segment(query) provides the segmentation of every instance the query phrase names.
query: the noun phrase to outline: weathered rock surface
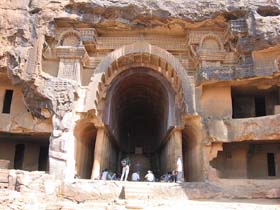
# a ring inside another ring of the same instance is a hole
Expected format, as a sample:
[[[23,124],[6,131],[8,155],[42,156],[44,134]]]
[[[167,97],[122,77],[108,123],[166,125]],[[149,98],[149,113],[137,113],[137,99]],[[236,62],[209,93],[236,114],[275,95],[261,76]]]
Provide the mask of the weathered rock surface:
[[[225,120],[214,120],[208,123],[209,129],[209,135],[208,137],[210,141],[217,142],[234,142],[250,140],[264,140],[262,139],[270,140],[274,140],[280,138],[280,127],[279,123],[280,115],[272,115],[270,116],[266,116],[258,118],[237,119]]]
[[[95,1],[83,0],[69,1],[65,0],[55,1],[45,0],[41,1],[37,0],[13,1],[4,0],[0,4],[0,11],[1,15],[0,26],[1,35],[0,40],[1,45],[0,54],[0,68],[2,72],[7,68],[12,75],[20,77],[26,63],[30,48],[35,45],[35,41],[41,33],[42,35],[53,36],[54,20],[59,19],[63,20],[67,19],[76,22],[80,22],[98,27],[104,26],[108,28],[113,27],[123,31],[131,28],[138,29],[142,29],[146,27],[157,29],[161,27],[178,27],[189,28],[196,27],[196,24],[212,24],[216,22],[220,24],[224,24],[231,19],[246,18],[249,25],[249,35],[255,38],[254,48],[259,49],[275,45],[280,42],[280,35],[279,31],[280,25],[279,7],[280,5],[279,1],[210,1],[212,2],[202,0],[198,1],[193,0],[185,1],[181,0],[175,1],[139,1],[135,0],[131,1],[123,0],[117,1],[103,0]]]
[[[0,29],[1,33],[0,42],[1,46],[0,53],[0,68],[2,73],[7,72],[15,85],[24,81],[23,89],[25,104],[34,117],[42,119],[50,118],[54,113],[59,116],[58,107],[62,104],[66,104],[67,109],[71,109],[76,92],[77,84],[73,81],[66,85],[58,79],[49,76],[42,73],[42,50],[48,45],[45,38],[53,38],[55,34],[55,26],[70,27],[73,23],[78,24],[82,27],[92,27],[96,29],[102,29],[104,33],[113,29],[120,32],[129,30],[144,31],[148,29],[159,34],[163,29],[184,31],[202,26],[211,27],[217,25],[224,28],[229,27],[231,20],[245,20],[248,30],[248,34],[237,42],[236,50],[243,52],[244,42],[252,43],[249,50],[259,50],[278,45],[280,38],[279,27],[280,29],[279,1],[244,1],[217,1],[193,0],[185,1],[181,0],[175,1],[141,1],[135,0],[131,1],[123,0],[118,1],[108,0],[91,1],[87,0],[75,0],[71,1],[65,0],[58,1],[42,0],[11,1],[5,0],[0,3]],[[58,98],[60,93],[65,94],[65,99]],[[51,87],[47,89],[41,87]]]
[[[0,45],[0,74],[5,75],[7,74],[14,84],[21,84],[26,106],[34,118],[47,119],[54,115],[53,120],[53,131],[51,139],[52,150],[50,154],[54,159],[66,159],[63,152],[67,151],[66,140],[69,140],[73,122],[69,119],[73,118],[69,113],[72,108],[74,99],[77,95],[77,83],[65,79],[52,77],[41,72],[42,65],[41,60],[43,48],[47,48],[46,39],[55,38],[55,26],[72,28],[74,23],[82,27],[101,29],[104,34],[113,29],[118,32],[124,32],[132,29],[143,33],[148,29],[160,34],[163,29],[185,31],[203,26],[210,28],[216,25],[226,29],[232,20],[244,20],[248,26],[248,34],[237,41],[235,50],[247,54],[246,46],[250,51],[267,49],[271,47],[279,47],[280,39],[280,2],[276,0],[243,0],[235,1],[179,0],[175,1],[145,0],[99,0],[95,1],[85,0],[21,0],[2,0],[0,4]],[[1,191],[0,202],[5,209],[84,209],[88,208],[113,209],[112,201],[120,196],[123,187],[120,183],[110,182],[94,182],[77,180],[72,183],[61,183],[49,175],[39,172],[28,173],[14,170],[10,171],[0,171],[0,188],[8,188]],[[171,195],[176,196],[180,191],[180,196],[196,199],[225,198],[279,198],[279,183],[266,181],[264,186],[259,181],[248,183],[243,180],[243,184],[232,181],[228,188],[222,188],[230,183],[225,183],[221,186],[207,183],[189,183],[182,185],[173,185],[171,190],[164,185],[155,184],[150,192],[152,194],[160,194],[165,199]],[[279,115],[259,119],[229,120],[210,121],[208,139],[218,142],[273,139],[279,138]],[[240,67],[241,76],[230,71],[230,80],[253,76],[245,74]],[[98,199],[107,201],[98,207],[90,202]],[[129,207],[135,204],[121,204],[119,209],[125,209],[125,205]],[[217,75],[227,79],[228,74],[221,75],[219,70]],[[208,71],[203,69],[207,77]],[[213,74],[212,69],[208,69],[210,73]],[[270,76],[276,71],[270,71]],[[249,47],[243,43],[250,43]]]
[[[0,174],[0,209],[49,209],[47,210],[65,209],[131,209],[132,207],[146,209],[163,207],[172,208],[169,204],[175,205],[172,201],[177,200],[176,204],[181,203],[191,207],[190,200],[205,199],[217,200],[222,199],[261,199],[267,198],[280,199],[279,189],[280,188],[278,180],[265,181],[261,180],[220,180],[219,183],[203,183],[199,182],[178,184],[172,183],[159,183],[104,181],[100,181],[82,180],[76,179],[71,182],[64,182],[54,179],[54,177],[43,172],[29,172],[17,170],[5,170],[1,169]],[[133,187],[137,190],[145,188],[149,195],[145,198],[141,196],[142,191],[139,191],[139,196],[133,198],[122,197],[126,192],[127,187]],[[265,205],[267,208],[274,207],[273,201],[269,201],[270,205]],[[192,207],[203,205],[196,200]],[[3,187],[2,183],[7,185]]]

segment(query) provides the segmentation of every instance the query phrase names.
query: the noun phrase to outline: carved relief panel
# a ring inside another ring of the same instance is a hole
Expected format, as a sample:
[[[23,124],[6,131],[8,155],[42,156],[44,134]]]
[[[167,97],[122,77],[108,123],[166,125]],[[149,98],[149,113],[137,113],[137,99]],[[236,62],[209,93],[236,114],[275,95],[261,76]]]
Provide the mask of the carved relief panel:
[[[73,80],[78,81],[76,82],[80,83],[80,73],[81,67],[80,60],[78,59],[72,59],[62,58],[60,59],[58,75],[57,76],[61,78]]]

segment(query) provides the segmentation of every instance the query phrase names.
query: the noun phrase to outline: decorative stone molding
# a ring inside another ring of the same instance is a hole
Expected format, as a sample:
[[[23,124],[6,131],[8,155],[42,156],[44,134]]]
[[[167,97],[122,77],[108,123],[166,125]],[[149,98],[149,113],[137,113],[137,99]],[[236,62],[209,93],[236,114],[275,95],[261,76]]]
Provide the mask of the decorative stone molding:
[[[212,33],[211,33],[204,35],[201,39],[199,44],[199,48],[202,49],[207,49],[217,51],[224,51],[224,48],[222,43],[219,37],[216,35]],[[217,44],[216,46],[212,44],[214,43],[212,41],[209,46],[208,44],[207,46],[207,41],[210,40],[215,40],[216,43],[213,44]]]
[[[82,65],[87,66],[89,65],[89,57],[83,45],[83,42],[96,42],[96,33],[95,29],[85,28],[87,29],[70,29],[61,32],[62,29],[57,32],[57,38],[58,40],[57,47],[53,49],[48,51],[46,55],[51,58],[48,54],[55,55],[55,57],[59,59],[59,64],[58,77],[61,78],[77,81],[80,85],[81,79],[81,73]]]
[[[149,67],[155,70],[155,69],[168,79],[173,85],[178,96],[178,102],[184,105],[183,110],[189,114],[194,114],[193,91],[191,79],[180,62],[171,54],[161,48],[149,44],[145,42],[138,42],[131,45],[127,45],[114,51],[105,57],[97,67],[89,85],[89,90],[86,97],[86,110],[94,109],[98,111],[100,99],[104,97],[103,90],[107,89],[108,83],[117,73],[131,67]]]
[[[66,59],[62,58],[64,59],[60,59],[59,66],[58,77],[61,78],[77,81],[79,84],[80,82],[80,73],[81,67],[80,60],[76,59]]]
[[[205,67],[210,66],[221,66],[221,62],[223,62],[225,60],[226,52],[224,49],[224,47],[220,39],[217,35],[210,33],[205,35],[201,38],[197,51],[197,53],[201,62],[201,66]]]
[[[59,58],[71,58],[76,59],[74,58],[81,59],[82,59],[86,52],[85,48],[84,47],[80,47],[64,46],[60,46],[55,48],[56,56]]]
[[[202,37],[205,37],[210,34],[216,37],[221,40],[221,44],[223,42],[222,38],[224,37],[224,32],[222,31],[213,31],[209,32],[211,31],[197,30],[192,30],[194,31],[190,31],[188,35],[188,45],[198,45],[200,44],[202,39],[204,38]]]
[[[81,61],[86,53],[84,47],[68,47],[60,46],[56,48],[56,51],[57,57],[60,57],[58,75],[56,75],[60,78],[68,79],[76,81],[80,84]]]
[[[30,79],[35,79],[40,75],[42,68],[42,58],[43,48],[45,40],[45,38],[43,34],[39,34],[41,35],[38,35],[38,39],[35,42],[35,44],[33,48],[29,49],[29,54],[27,63],[25,69],[25,78],[29,80]]]
[[[134,44],[132,43],[139,42],[146,42],[157,46],[167,50],[186,51],[186,39],[184,38],[170,37],[161,38],[163,37],[153,36],[146,37],[144,36],[137,36],[133,37],[97,37],[97,41],[96,45],[97,49],[117,49],[125,45]]]
[[[60,29],[56,31],[56,38],[58,41],[58,46],[70,46],[68,45],[63,44],[63,42],[65,39],[66,38],[70,41],[68,38],[75,37],[79,40],[80,47],[83,44],[80,42],[96,42],[97,34],[96,30],[93,28],[76,28],[72,29],[66,28],[60,28]],[[69,45],[72,46],[74,45]]]
[[[81,35],[79,31],[72,29],[65,31],[60,34],[58,41],[58,46],[67,46],[78,47],[82,45],[81,40]]]

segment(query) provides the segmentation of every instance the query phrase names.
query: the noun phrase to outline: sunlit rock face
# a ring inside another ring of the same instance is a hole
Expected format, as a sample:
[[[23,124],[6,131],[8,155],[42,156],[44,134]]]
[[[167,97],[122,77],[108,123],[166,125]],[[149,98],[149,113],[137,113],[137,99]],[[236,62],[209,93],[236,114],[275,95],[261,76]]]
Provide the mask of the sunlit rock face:
[[[275,179],[280,178],[280,156],[279,152],[280,142],[279,118],[280,112],[280,8],[279,1],[204,1],[200,0],[156,1],[125,1],[91,1],[5,0],[0,3],[0,112],[0,167],[7,169],[20,169],[28,171],[44,171],[61,180],[71,181],[75,177],[86,179],[99,179],[103,170],[108,169],[121,175],[121,158],[127,157],[131,159],[131,173],[139,169],[141,180],[149,169],[158,177],[177,168],[178,158],[182,161],[182,181],[210,181],[225,186],[226,180],[241,179],[247,184],[246,179]],[[268,188],[270,197],[279,194],[277,190]],[[121,193],[114,189],[111,196]],[[74,186],[65,186],[66,191]],[[261,197],[267,196],[262,192]]]

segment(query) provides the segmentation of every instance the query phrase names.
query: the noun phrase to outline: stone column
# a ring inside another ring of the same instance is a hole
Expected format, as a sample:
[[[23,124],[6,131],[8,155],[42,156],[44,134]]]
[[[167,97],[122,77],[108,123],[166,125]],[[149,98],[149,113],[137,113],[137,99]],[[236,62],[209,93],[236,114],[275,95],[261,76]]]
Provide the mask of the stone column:
[[[49,155],[49,172],[54,175],[58,178],[63,179],[70,180],[74,178],[75,169],[74,148],[74,144],[75,138],[73,133],[75,125],[75,113],[73,104],[74,100],[74,94],[77,88],[77,83],[59,78],[53,78],[44,86],[47,87],[49,86],[53,89],[46,89],[48,95],[51,100],[52,104],[51,108],[52,114],[52,123],[53,127],[52,134],[50,138]]]
[[[174,143],[173,153],[175,161],[175,169],[176,167],[177,161],[179,157],[180,157],[180,158],[182,162],[183,168],[184,166],[183,161],[182,144],[182,130],[177,128],[175,128],[172,135],[171,139]],[[182,180],[177,180],[179,181],[183,181],[184,179],[184,168],[183,171]]]
[[[99,127],[97,131],[95,146],[94,153],[94,161],[93,166],[91,179],[99,179],[101,172],[103,164],[103,157],[104,149],[106,138],[106,132],[104,127]]]
[[[53,130],[52,134],[50,138],[49,157],[49,172],[57,177],[61,179],[70,180],[74,178],[75,167],[74,152],[74,142],[75,138],[73,134],[74,125],[73,121],[74,117],[72,112],[67,112],[61,119],[56,115],[53,116]]]
[[[182,130],[178,128],[174,128],[171,132],[171,133],[167,142],[165,145],[165,147],[162,151],[161,158],[162,161],[161,162],[163,172],[166,172],[171,171],[176,169],[178,157],[180,157],[184,168],[183,160],[182,145]],[[184,173],[183,176],[184,178]]]
[[[81,69],[81,62],[86,56],[86,50],[82,47],[78,47],[60,46],[56,48],[57,57],[59,58],[59,68],[57,77],[60,78],[76,81],[79,85],[81,82],[81,77],[80,79]]]

